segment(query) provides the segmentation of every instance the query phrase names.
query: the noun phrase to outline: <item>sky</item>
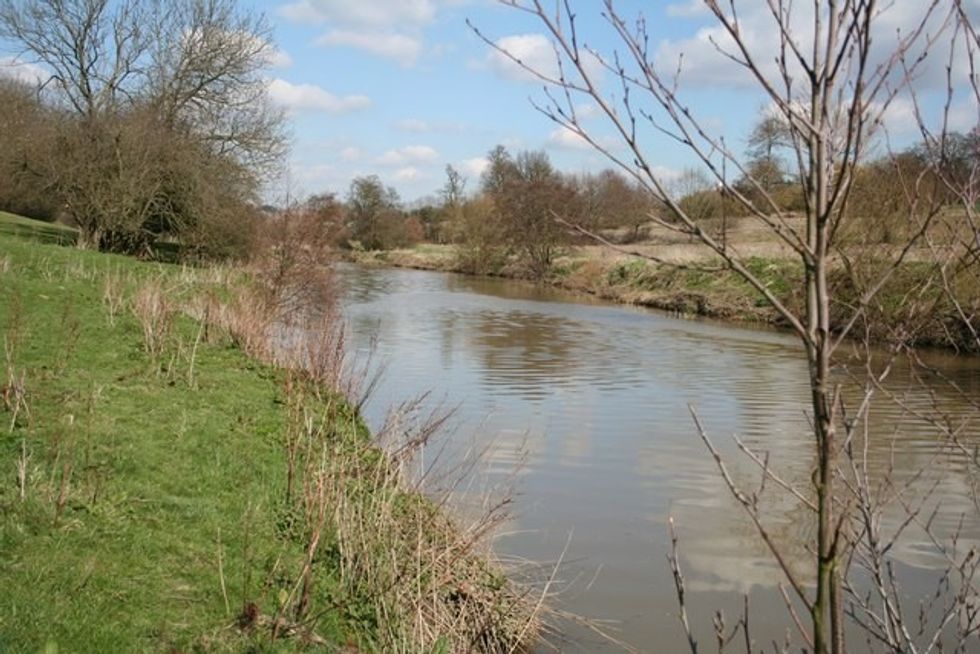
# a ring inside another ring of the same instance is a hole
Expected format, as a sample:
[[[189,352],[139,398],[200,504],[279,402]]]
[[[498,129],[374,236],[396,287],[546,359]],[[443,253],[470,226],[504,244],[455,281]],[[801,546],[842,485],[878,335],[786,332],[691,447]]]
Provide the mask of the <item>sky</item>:
[[[551,46],[534,18],[490,0],[298,0],[255,6],[273,20],[282,63],[274,73],[273,94],[290,111],[294,141],[289,183],[305,192],[330,191],[344,193],[352,177],[375,173],[408,202],[436,194],[445,181],[445,165],[452,165],[467,178],[469,191],[477,186],[489,151],[498,144],[512,150],[545,150],[558,168],[573,173],[598,170],[610,164],[580,139],[555,124],[532,105],[546,101],[542,85],[492,49],[467,25],[467,20],[489,38],[509,47],[529,62],[547,69],[554,67]],[[707,89],[698,83],[691,95],[705,95],[705,119],[716,127],[744,131],[758,113],[762,101],[736,89]],[[654,38],[667,44],[694,38],[708,17],[677,2],[642,3]],[[695,162],[682,148],[665,140],[658,144],[657,162],[668,176]],[[594,27],[604,28],[597,0],[588,0],[582,19]],[[602,44],[615,45],[607,29],[594,29]],[[624,14],[637,15],[641,7],[622,2]]]
[[[352,178],[375,173],[410,203],[436,194],[445,181],[445,165],[451,164],[468,179],[468,190],[477,187],[487,152],[499,144],[511,150],[545,150],[559,169],[573,173],[599,170],[609,163],[579,138],[556,125],[532,106],[546,100],[542,86],[483,42],[466,23],[530,63],[548,70],[554,67],[551,47],[537,19],[493,0],[251,0],[244,5],[264,14],[273,26],[276,51],[268,71],[270,98],[287,113],[293,145],[286,175],[268,194],[298,198],[312,193],[331,192],[344,196]],[[744,151],[746,136],[767,105],[746,75],[718,53],[711,40],[725,39],[700,0],[621,0],[616,7],[624,17],[645,16],[654,60],[672,72],[683,54],[680,82],[683,97],[706,127],[723,136],[732,150]],[[644,134],[644,145],[658,171],[667,179],[696,162],[686,148],[651,130]],[[583,43],[609,53],[619,44],[601,15],[599,0],[579,0],[575,5]],[[768,61],[775,37],[763,0],[742,0],[738,5],[750,44]],[[917,0],[894,0],[880,21],[885,34],[909,26],[924,3]],[[914,138],[915,122],[911,104],[898,102],[886,117],[891,136],[900,141]],[[957,129],[968,129],[978,122],[975,98],[957,97],[953,112]],[[592,104],[575,101],[587,126],[603,141],[616,142]],[[917,83],[926,91],[935,91],[943,76],[941,58]],[[598,74],[605,93],[616,92],[610,74]],[[966,0],[970,10],[980,18],[980,0]]]

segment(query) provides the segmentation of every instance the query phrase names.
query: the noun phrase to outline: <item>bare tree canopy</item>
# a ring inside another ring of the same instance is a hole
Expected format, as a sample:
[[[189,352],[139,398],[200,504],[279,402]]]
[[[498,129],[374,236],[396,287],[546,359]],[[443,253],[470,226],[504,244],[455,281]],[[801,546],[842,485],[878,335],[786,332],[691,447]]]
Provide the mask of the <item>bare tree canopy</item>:
[[[0,5],[0,36],[17,45],[20,55],[39,63],[49,70],[50,76],[44,84],[54,86],[61,97],[80,115],[91,118],[116,107],[122,99],[132,99],[139,91],[152,44],[153,26],[161,16],[152,4],[126,0],[114,7],[108,0],[71,0],[64,2],[57,0],[4,0]]]

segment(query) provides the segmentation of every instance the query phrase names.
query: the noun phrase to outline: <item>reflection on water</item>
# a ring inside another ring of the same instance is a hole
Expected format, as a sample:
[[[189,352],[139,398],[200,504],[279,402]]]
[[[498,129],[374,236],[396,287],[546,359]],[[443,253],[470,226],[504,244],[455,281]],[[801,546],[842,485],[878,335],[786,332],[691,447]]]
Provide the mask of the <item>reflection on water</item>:
[[[687,406],[692,403],[739,478],[757,483],[759,470],[736,456],[729,435],[737,433],[750,447],[771,452],[771,464],[787,479],[803,483],[811,473],[815,458],[807,428],[807,374],[796,340],[788,335],[670,318],[651,312],[569,297],[559,292],[511,282],[423,272],[343,267],[346,312],[356,343],[365,349],[372,343],[388,370],[368,413],[376,422],[386,406],[426,391],[458,408],[456,438],[492,441],[491,468],[509,474],[524,444],[531,452],[520,482],[516,524],[497,544],[500,551],[538,560],[554,560],[572,533],[564,577],[581,576],[562,599],[564,607],[591,617],[616,620],[623,639],[647,650],[672,651],[683,644],[674,613],[673,587],[666,561],[666,515],[676,516],[694,615],[704,618],[698,628],[707,638],[714,608],[737,614],[743,593],[749,592],[757,614],[753,628],[760,643],[782,638],[787,621],[774,587],[780,577],[749,522],[731,500],[694,430]],[[900,480],[928,466],[944,502],[936,524],[950,530],[970,507],[968,469],[961,463],[935,466],[936,438],[926,426],[892,402],[878,401],[872,413],[875,437],[868,443],[872,469],[879,474],[890,468]],[[783,494],[765,494],[770,529],[796,553],[792,564],[807,575],[802,543],[813,536],[807,514]],[[963,411],[963,402],[942,383],[931,394],[898,370],[889,384],[909,408],[926,408],[938,401],[951,416]],[[935,363],[969,395],[980,396],[980,361],[948,358]],[[936,564],[928,547],[912,533],[895,554],[911,570]],[[965,537],[980,541],[980,525],[970,519]],[[582,636],[576,646],[594,652],[603,646]],[[976,435],[977,424],[964,433]]]

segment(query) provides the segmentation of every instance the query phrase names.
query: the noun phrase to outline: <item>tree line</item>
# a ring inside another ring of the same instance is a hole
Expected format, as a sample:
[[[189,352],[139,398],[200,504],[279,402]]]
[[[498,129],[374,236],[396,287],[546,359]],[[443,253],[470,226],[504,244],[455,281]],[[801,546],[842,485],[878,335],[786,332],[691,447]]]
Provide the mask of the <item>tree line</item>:
[[[287,146],[284,116],[270,104],[262,74],[273,54],[270,26],[263,17],[239,10],[234,0],[179,0],[170,4],[145,0],[0,0],[0,36],[17,47],[22,58],[38,62],[47,75],[36,84],[0,78],[0,208],[42,219],[59,219],[78,227],[82,246],[145,255],[162,242],[173,242],[191,257],[242,256],[263,240],[259,232],[278,223],[261,205],[261,185],[281,169]],[[544,276],[563,249],[583,240],[583,230],[620,244],[644,240],[653,221],[679,222],[681,213],[724,239],[729,220],[759,211],[807,212],[805,192],[793,171],[793,130],[779,113],[764,113],[746,138],[747,147],[732,179],[717,179],[703,170],[687,169],[667,182],[677,203],[672,208],[641,182],[615,169],[572,175],[557,170],[543,151],[510,152],[501,145],[487,153],[488,166],[473,186],[450,165],[438,197],[409,209],[377,175],[355,178],[342,200],[325,192],[291,208],[322,222],[335,245],[380,251],[425,242],[456,244],[462,269],[489,273],[512,261],[531,276]],[[855,167],[850,201],[854,216],[846,231],[865,242],[900,243],[914,224],[907,218],[913,201],[925,208],[924,191],[954,203],[949,187],[969,178],[980,160],[980,136],[976,130],[967,134],[949,133],[939,162],[924,143],[861,162]]]
[[[342,199],[332,194],[316,194],[298,206],[300,212],[330,224],[334,245],[344,248],[387,251],[423,242],[455,245],[460,268],[477,273],[495,272],[508,263],[516,264],[527,276],[540,277],[548,273],[556,258],[572,246],[595,242],[596,237],[621,245],[647,240],[651,226],[662,222],[680,224],[679,212],[723,240],[730,219],[750,216],[753,206],[764,211],[803,215],[806,211],[806,197],[787,160],[793,149],[785,127],[778,118],[763,116],[748,135],[741,174],[720,184],[699,169],[685,169],[669,182],[678,207],[672,208],[622,172],[609,168],[596,173],[566,174],[557,169],[543,150],[511,152],[503,146],[494,147],[487,155],[487,166],[474,187],[454,166],[446,165],[446,181],[435,198],[428,198],[413,208],[406,208],[396,191],[375,175],[355,178]],[[854,218],[841,235],[858,245],[901,243],[917,225],[908,212],[958,202],[956,179],[966,183],[980,166],[980,131],[965,133],[950,132],[940,157],[923,142],[869,159],[855,166],[850,202]]]

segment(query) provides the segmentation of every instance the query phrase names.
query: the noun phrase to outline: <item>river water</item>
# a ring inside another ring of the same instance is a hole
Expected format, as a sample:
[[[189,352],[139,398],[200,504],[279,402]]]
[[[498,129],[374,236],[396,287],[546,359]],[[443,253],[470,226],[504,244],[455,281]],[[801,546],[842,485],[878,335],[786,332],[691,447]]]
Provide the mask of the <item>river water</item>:
[[[657,312],[608,304],[518,282],[415,271],[341,266],[344,309],[356,350],[372,353],[387,369],[365,412],[376,428],[391,405],[428,392],[428,403],[456,408],[449,440],[486,446],[486,478],[503,478],[517,471],[514,516],[494,545],[502,555],[542,562],[563,558],[552,590],[559,591],[552,603],[598,622],[620,640],[644,651],[671,652],[684,649],[668,555],[667,517],[675,518],[694,629],[706,647],[714,648],[711,618],[721,608],[732,625],[749,595],[753,637],[760,646],[783,640],[789,621],[776,587],[781,577],[749,520],[732,499],[694,427],[688,407],[692,404],[738,480],[756,489],[760,470],[738,453],[730,436],[736,433],[750,447],[770,453],[770,465],[788,480],[804,484],[816,461],[807,427],[807,371],[797,340],[788,334],[666,316]],[[920,484],[938,483],[935,498],[942,498],[936,529],[948,533],[965,514],[964,541],[980,541],[980,525],[970,499],[970,467],[956,457],[935,457],[939,448],[936,433],[893,402],[881,398],[873,406],[869,450],[872,469],[903,480],[927,468]],[[762,500],[770,529],[790,552],[790,564],[805,576],[808,563],[802,543],[814,536],[807,511],[771,485]],[[915,599],[933,590],[938,559],[924,534],[911,529],[894,552],[907,596]],[[930,407],[938,403],[946,414],[968,416],[973,408],[945,382],[912,383],[900,368],[888,382],[907,407]],[[969,396],[980,397],[980,361],[936,354],[929,361]],[[564,651],[617,651],[617,647],[583,627],[567,626],[558,647]],[[975,438],[979,427],[975,420],[963,437]]]

